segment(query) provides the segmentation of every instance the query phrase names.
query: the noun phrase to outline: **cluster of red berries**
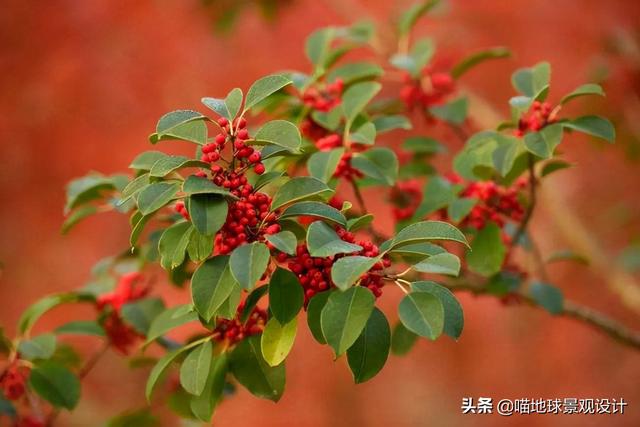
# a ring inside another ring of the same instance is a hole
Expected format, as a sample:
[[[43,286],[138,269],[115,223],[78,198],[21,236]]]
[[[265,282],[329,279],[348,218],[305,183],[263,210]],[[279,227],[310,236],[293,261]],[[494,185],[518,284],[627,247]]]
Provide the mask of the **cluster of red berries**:
[[[15,401],[21,398],[24,394],[26,390],[26,383],[29,376],[30,370],[29,368],[20,364],[19,359],[12,362],[0,376],[0,389],[7,400]]]
[[[340,98],[345,85],[342,79],[337,79],[332,83],[328,83],[321,89],[314,87],[308,88],[302,95],[302,100],[305,105],[313,109],[324,112],[328,112],[340,103],[341,99]]]
[[[396,221],[400,221],[408,219],[412,217],[418,208],[423,198],[421,186],[418,180],[413,179],[408,181],[397,182],[395,186],[391,189],[390,198],[394,206],[392,211]]]
[[[353,155],[351,152],[348,152],[343,154],[337,166],[333,176],[337,178],[343,178],[349,181],[353,181],[354,179],[361,178],[364,176],[362,172],[352,166],[351,160]]]
[[[546,126],[553,123],[558,120],[554,112],[550,103],[544,102],[534,101],[529,112],[521,117],[518,123],[518,129],[514,131],[516,136],[522,136],[528,132],[535,132],[540,130]]]
[[[404,84],[400,92],[400,97],[410,111],[418,107],[423,109],[435,105],[441,104],[445,99],[449,95],[455,90],[455,81],[449,73],[432,71],[430,67],[424,67],[421,78],[415,78],[407,73],[404,76]]]
[[[182,201],[177,201],[174,207],[177,213],[179,213],[182,217],[188,221],[190,220],[190,216],[188,212],[184,202]]]
[[[263,240],[264,236],[277,233],[282,229],[277,222],[277,212],[270,212],[272,199],[266,193],[254,192],[252,186],[245,181],[241,190],[236,189],[232,190],[240,199],[230,204],[225,223],[215,237],[215,248],[218,254],[228,254],[240,245],[254,241]]]
[[[121,308],[125,304],[142,298],[148,294],[149,288],[143,284],[143,277],[140,273],[134,272],[122,276],[113,292],[106,293],[98,297],[96,302],[98,310],[103,311],[108,310],[105,317],[102,322],[103,327],[112,346],[117,350],[123,354],[129,354],[131,349],[142,336],[130,326],[124,322],[121,316]]]
[[[331,279],[331,270],[335,261],[345,255],[339,255],[328,257],[312,257],[309,253],[306,244],[299,244],[296,249],[296,256],[290,256],[282,252],[277,255],[277,260],[282,263],[287,263],[287,267],[297,276],[304,290],[306,306],[311,298],[318,293],[328,290],[335,286]],[[381,296],[383,284],[381,270],[390,266],[390,261],[385,258],[374,266],[361,277],[360,285],[369,288],[376,297]],[[379,255],[379,248],[370,241],[361,241],[357,243],[364,248],[356,254],[374,258]],[[342,228],[337,228],[336,232],[342,240],[351,243],[356,243],[355,235]]]
[[[240,321],[240,316],[244,308],[244,301],[239,305],[235,319],[230,320],[219,318],[214,329],[212,334],[217,341],[226,341],[230,346],[249,336],[260,334],[264,329],[267,319],[267,311],[256,306],[252,311],[245,323]]]
[[[254,171],[258,174],[264,173],[265,168],[261,161],[261,154],[252,147],[247,145],[246,142],[249,138],[249,131],[246,129],[247,123],[246,119],[242,117],[231,123],[225,118],[220,118],[217,122],[222,131],[215,137],[214,141],[203,146],[201,160],[212,164],[211,169],[213,176],[213,182],[217,185],[227,188],[238,187],[233,183],[234,178],[229,175],[233,174],[240,176],[241,172],[253,165]],[[221,152],[223,152],[228,142],[232,144],[233,165],[238,162],[238,168],[234,171],[230,171],[216,164],[221,158]]]

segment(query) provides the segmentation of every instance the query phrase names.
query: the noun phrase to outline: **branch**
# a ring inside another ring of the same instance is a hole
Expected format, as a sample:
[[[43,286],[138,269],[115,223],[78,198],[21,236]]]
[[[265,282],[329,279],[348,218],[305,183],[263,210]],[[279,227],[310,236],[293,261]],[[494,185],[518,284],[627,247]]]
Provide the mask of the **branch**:
[[[629,328],[599,312],[570,300],[565,299],[563,303],[563,309],[558,315],[578,320],[611,337],[622,344],[640,351],[640,333]],[[463,291],[471,292],[476,295],[490,295],[484,287],[476,286],[462,280],[461,282],[443,283],[441,284],[454,292]],[[515,293],[525,302],[532,307],[543,308],[528,296],[522,293]]]

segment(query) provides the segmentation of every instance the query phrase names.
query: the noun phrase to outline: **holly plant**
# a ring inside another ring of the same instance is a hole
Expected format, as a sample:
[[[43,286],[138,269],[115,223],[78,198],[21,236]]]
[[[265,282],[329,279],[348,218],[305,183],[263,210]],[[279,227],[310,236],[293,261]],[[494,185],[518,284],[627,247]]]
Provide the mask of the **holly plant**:
[[[117,212],[127,217],[131,228],[128,247],[96,264],[89,283],[74,291],[46,296],[24,311],[13,340],[1,335],[0,412],[18,426],[53,425],[60,411],[75,409],[81,396],[81,381],[108,349],[131,358],[131,366],[150,367],[145,391],[148,402],[165,403],[183,418],[210,422],[216,408],[240,386],[257,397],[278,402],[285,390],[285,364],[299,329],[308,328],[318,344],[328,346],[338,363],[346,362],[356,384],[371,380],[382,370],[390,354],[405,355],[418,340],[461,339],[464,323],[463,309],[453,292],[461,290],[491,295],[506,303],[538,305],[553,314],[581,317],[545,273],[545,262],[579,258],[567,251],[543,259],[528,228],[536,203],[536,190],[548,175],[571,166],[561,159],[560,144],[577,131],[611,142],[616,138],[610,121],[598,116],[565,117],[562,107],[585,96],[604,96],[601,86],[587,83],[561,98],[550,89],[551,66],[545,62],[517,70],[512,77],[511,117],[494,129],[484,129],[468,114],[471,107],[462,82],[467,71],[482,62],[510,56],[504,47],[473,53],[453,65],[440,61],[431,38],[412,39],[411,29],[435,2],[419,3],[397,19],[393,54],[382,54],[374,23],[363,21],[347,27],[325,27],[309,35],[304,48],[310,65],[304,71],[285,71],[259,78],[249,88],[234,88],[219,98],[204,97],[200,108],[171,111],[160,118],[148,141],[155,147],[133,158],[128,174],[107,175],[92,173],[68,184],[64,232],[97,212]],[[71,321],[45,333],[30,333],[40,317],[56,306],[92,305],[95,315]],[[409,131],[417,121],[429,128],[443,126],[466,142],[447,168],[436,168],[431,160],[451,149],[452,143]],[[396,228],[387,235],[367,208],[368,193],[386,203]],[[84,363],[65,339],[70,335],[83,335],[102,344]],[[154,425],[148,408],[113,418],[110,425]],[[187,304],[175,305],[161,297],[162,288],[171,284],[190,296]],[[394,292],[402,297],[395,310],[384,312],[378,301]],[[163,149],[173,144],[193,155],[169,155]],[[638,347],[637,335],[625,343]],[[604,326],[600,329],[614,336],[617,331]],[[534,269],[522,258],[534,258]]]

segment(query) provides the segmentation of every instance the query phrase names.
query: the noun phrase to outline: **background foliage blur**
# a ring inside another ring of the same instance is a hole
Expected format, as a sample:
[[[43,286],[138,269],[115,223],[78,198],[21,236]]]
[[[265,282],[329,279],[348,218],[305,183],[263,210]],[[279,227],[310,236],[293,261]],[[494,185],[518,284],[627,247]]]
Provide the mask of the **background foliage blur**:
[[[127,245],[128,225],[124,217],[109,215],[89,220],[65,238],[60,233],[65,182],[92,169],[110,173],[124,170],[136,153],[147,148],[147,137],[162,113],[179,108],[199,108],[199,97],[222,95],[233,86],[247,87],[255,78],[280,69],[305,69],[304,37],[318,26],[345,23],[363,14],[384,20],[409,2],[396,0],[259,0],[149,0],[133,2],[103,0],[35,2],[3,0],[0,13],[0,184],[3,206],[0,210],[0,324],[12,332],[20,311],[44,293],[74,288],[88,280],[90,267],[100,258],[119,251]],[[461,341],[420,342],[407,358],[392,358],[378,378],[363,385],[354,386],[342,361],[334,363],[305,331],[294,349],[288,369],[287,393],[277,406],[251,398],[244,390],[218,408],[217,425],[378,426],[467,425],[638,425],[640,420],[639,355],[580,324],[525,307],[505,307],[493,299],[461,295],[467,323]],[[432,33],[445,54],[456,58],[482,47],[504,45],[515,51],[515,58],[487,63],[465,77],[464,82],[504,115],[512,92],[508,79],[512,70],[547,58],[554,68],[552,96],[569,91],[586,80],[602,82],[609,97],[584,107],[615,120],[619,135],[617,146],[607,146],[573,135],[564,147],[566,158],[577,166],[553,176],[547,183],[583,221],[611,262],[611,268],[626,268],[638,279],[640,268],[640,168],[640,2],[625,0],[588,0],[556,1],[490,0],[467,2],[452,0],[437,15],[419,24],[418,33]],[[130,371],[125,360],[113,354],[85,380],[84,398],[71,420],[63,417],[62,425],[95,425],[115,413],[144,405],[145,370]],[[503,398],[623,397],[630,402],[625,416],[564,416],[536,415],[505,418],[459,414],[463,396]],[[562,263],[551,266],[552,279],[570,297],[607,312],[632,327],[640,328],[639,313],[621,302],[592,267]],[[546,252],[569,247],[566,230],[560,230],[553,206],[542,206],[534,221],[535,234]],[[390,226],[387,209],[379,196],[369,194],[373,212],[380,214],[381,228]],[[60,309],[44,319],[52,325],[84,315]],[[418,129],[443,138],[454,153],[462,142],[438,129]],[[167,301],[184,301],[189,295],[168,290]],[[395,307],[398,298],[390,292],[382,304]],[[404,135],[397,132],[388,144],[400,143]],[[176,425],[175,419],[165,416],[162,425]]]

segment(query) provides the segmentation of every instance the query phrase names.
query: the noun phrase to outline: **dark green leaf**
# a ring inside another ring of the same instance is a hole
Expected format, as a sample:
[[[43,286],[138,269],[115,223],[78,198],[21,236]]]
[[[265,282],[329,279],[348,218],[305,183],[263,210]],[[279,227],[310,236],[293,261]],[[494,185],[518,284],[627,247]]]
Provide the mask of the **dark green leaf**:
[[[529,287],[528,292],[532,299],[538,304],[550,313],[556,315],[561,314],[563,310],[563,294],[557,287],[540,282],[532,282]]]
[[[545,62],[541,62],[530,68],[523,68],[516,71],[512,76],[512,84],[517,91],[530,98],[537,98],[549,85],[551,71],[549,63]]]
[[[276,193],[273,198],[271,207],[272,211],[291,203],[318,197],[325,196],[333,192],[326,184],[316,178],[308,177],[297,177],[288,181],[283,185],[279,189]]]
[[[248,90],[245,102],[244,111],[248,110],[261,101],[290,83],[293,81],[283,75],[270,75],[257,80]]]
[[[18,352],[20,353],[20,357],[27,360],[42,359],[49,359],[54,354],[56,347],[56,336],[50,333],[46,333],[27,340],[20,341],[18,348]]]
[[[61,234],[66,234],[77,224],[84,219],[94,214],[98,213],[98,208],[92,205],[86,205],[80,207],[72,212],[65,220],[62,226]]]
[[[203,146],[207,141],[207,128],[204,122],[206,117],[196,111],[188,110],[178,110],[166,114],[160,119],[156,127],[156,133],[150,136],[150,141],[153,143],[166,139],[179,139],[197,143]]]
[[[266,240],[270,243],[277,249],[282,252],[286,253],[290,255],[295,255],[297,244],[297,239],[294,233],[287,230],[285,230],[278,233],[271,235],[265,235]]]
[[[282,147],[292,152],[297,152],[301,143],[301,137],[300,132],[294,124],[284,120],[274,120],[266,123],[256,132],[252,142],[264,144],[270,144]]]
[[[154,177],[164,177],[177,170],[184,168],[192,167],[209,168],[209,164],[198,160],[190,159],[184,156],[167,156],[156,161],[149,172],[149,176]]]
[[[217,194],[231,197],[235,197],[229,191],[222,187],[217,186],[210,180],[204,177],[200,177],[195,175],[190,175],[183,183],[182,187],[182,191],[187,194],[191,195],[196,194]]]
[[[433,154],[442,153],[446,152],[446,147],[436,140],[429,137],[415,136],[406,139],[402,146],[403,149],[409,151],[420,154]]]
[[[585,84],[580,86],[570,93],[562,98],[559,104],[563,105],[574,98],[591,95],[606,96],[601,86],[597,84]]]
[[[555,148],[560,144],[563,134],[563,125],[559,124],[552,124],[554,125],[547,126],[540,131],[527,133],[524,138],[524,145],[528,151],[542,158],[549,158],[553,156]]]
[[[367,79],[371,79],[382,76],[384,72],[382,68],[375,64],[368,62],[350,62],[334,68],[331,72],[328,73],[327,80],[330,81],[334,81],[339,78],[340,78],[346,86],[356,81]]]
[[[323,334],[327,342],[333,349],[336,355],[339,356],[352,346],[364,328],[373,310],[375,302],[375,298],[369,289],[357,286],[349,289],[343,292],[334,292],[330,295],[326,304],[321,313],[321,326]]]
[[[342,96],[342,106],[345,117],[348,123],[352,123],[356,116],[362,112],[365,107],[375,96],[381,90],[381,85],[376,82],[363,82],[352,85],[346,90]]]
[[[382,115],[384,116],[379,116],[374,119],[373,122],[376,128],[377,134],[379,134],[393,130],[398,129],[408,130],[412,128],[411,122],[404,116],[400,115]]]
[[[23,335],[28,335],[28,332],[39,318],[48,311],[57,306],[63,304],[77,302],[80,298],[76,293],[63,293],[61,294],[57,294],[44,297],[26,309],[21,316],[18,322],[18,330]]]
[[[265,244],[259,242],[255,242],[250,244],[246,244],[238,247],[232,252],[229,263],[232,275],[242,287],[249,290],[252,289],[264,273],[268,265],[270,258],[270,254],[269,250]]]
[[[407,329],[402,323],[403,322],[398,322],[394,328],[391,341],[391,352],[396,355],[401,356],[407,354],[413,347],[419,335],[417,335]]]
[[[180,383],[186,392],[200,397],[203,392],[208,378],[211,365],[211,361],[213,356],[213,347],[210,341],[206,341],[196,347],[187,355],[182,364],[180,370]]]
[[[615,142],[616,136],[615,129],[609,120],[598,116],[583,116],[567,122],[562,122],[562,127],[570,129],[590,135],[600,138],[612,143]]]
[[[187,246],[187,251],[190,259],[195,262],[201,262],[205,260],[212,254],[213,250],[214,242],[214,238],[211,236],[202,235],[195,230],[191,233],[189,242]]]
[[[412,224],[402,229],[391,242],[389,250],[409,244],[437,240],[443,240],[454,241],[462,244],[468,246],[465,236],[455,227],[445,222],[437,221],[424,221]]]
[[[270,310],[273,316],[283,325],[288,323],[297,316],[303,305],[304,299],[304,293],[302,287],[294,273],[285,269],[278,267],[273,274],[269,286],[269,298]]]
[[[352,166],[362,172],[367,176],[379,182],[390,186],[394,184],[397,179],[399,167],[397,157],[393,151],[387,148],[373,148],[366,151],[354,155],[351,161]]]
[[[320,151],[311,155],[307,163],[307,167],[311,176],[325,183],[329,182],[333,176],[340,161],[344,153],[344,148],[338,148],[328,151]]]
[[[446,252],[431,256],[412,266],[414,270],[422,273],[441,274],[453,276],[458,276],[460,271],[460,260],[456,255]]]
[[[191,306],[186,304],[170,308],[159,314],[152,321],[147,334],[147,344],[160,337],[173,329],[190,322],[196,321],[198,317],[195,311],[193,311]]]
[[[145,393],[147,401],[151,402],[152,395],[158,382],[172,362],[182,353],[198,344],[198,341],[191,344],[171,351],[170,351],[161,358],[153,368],[150,373],[146,384]]]
[[[444,121],[457,125],[461,125],[466,120],[468,112],[468,101],[466,97],[462,97],[440,106],[434,106],[429,109],[429,112],[434,116]]]
[[[167,157],[167,154],[157,151],[151,150],[153,151],[146,151],[136,156],[129,166],[129,168],[137,170],[149,171],[156,162],[161,159]]]
[[[226,220],[228,211],[228,202],[222,196],[215,194],[197,194],[189,197],[188,209],[190,217],[194,227],[201,235],[212,236],[216,234],[224,224]]]
[[[439,0],[424,0],[414,4],[413,6],[401,14],[398,24],[398,31],[401,36],[406,36],[415,25],[417,21],[439,3]]]
[[[447,214],[453,223],[458,223],[464,219],[471,211],[478,201],[478,199],[474,198],[461,198],[457,199],[450,203],[447,209]]]
[[[149,331],[151,325],[157,316],[165,311],[165,307],[161,298],[145,298],[139,300],[133,301],[123,305],[121,311],[122,319],[128,324],[137,332],[146,335]]]
[[[471,250],[467,255],[466,259],[469,269],[474,272],[485,277],[491,276],[500,271],[506,254],[506,249],[502,240],[501,230],[494,222],[488,222],[486,226],[478,232],[471,245]]]
[[[357,282],[363,274],[370,270],[380,259],[378,258],[371,258],[363,256],[348,256],[338,259],[333,265],[331,271],[331,276],[332,280],[337,287],[342,290],[345,290]]]
[[[424,292],[412,292],[404,297],[401,301],[399,307],[399,318],[407,329],[416,334],[429,339],[434,340],[442,333],[444,326],[444,309],[440,299],[430,293]]]
[[[55,334],[73,334],[86,335],[101,336],[105,336],[105,331],[99,324],[94,321],[71,321],[55,329]]]
[[[327,344],[323,334],[321,324],[321,313],[326,304],[331,292],[325,291],[317,294],[311,298],[307,307],[307,324],[315,340],[321,344]]]
[[[358,338],[355,342],[347,351],[348,362],[356,383],[362,383],[374,377],[383,367],[388,357],[390,348],[391,337],[389,324],[384,314],[379,309],[374,308],[363,330]]]
[[[306,201],[293,204],[284,210],[280,216],[280,219],[301,216],[309,216],[326,220],[331,221],[344,227],[347,225],[347,221],[343,214],[338,210],[324,203],[312,201]]]
[[[64,408],[70,410],[74,409],[78,402],[80,397],[80,383],[77,377],[73,373],[63,366],[53,362],[45,362],[36,366],[30,373],[29,382],[30,387],[34,391],[41,397],[57,408]]]
[[[193,414],[200,420],[204,422],[210,422],[213,413],[216,407],[222,398],[228,366],[228,357],[227,353],[221,353],[212,359],[208,377],[202,394],[191,399],[190,407]]]
[[[171,270],[181,265],[185,259],[185,255],[191,236],[194,231],[191,223],[183,221],[175,224],[165,230],[159,240],[158,249],[161,256],[161,266],[167,270]]]
[[[349,219],[346,224],[346,227],[348,231],[354,232],[367,227],[373,222],[374,216],[370,214],[368,214],[355,218]]]
[[[361,246],[346,242],[340,238],[334,229],[321,221],[316,221],[309,225],[307,233],[307,244],[309,252],[312,257],[329,257],[338,254],[347,254],[357,252],[363,249]]]
[[[429,292],[438,298],[442,304],[444,309],[444,325],[443,329],[444,333],[457,340],[461,335],[464,325],[464,319],[462,307],[453,294],[446,288],[434,282],[428,281],[413,282],[411,286],[414,292]]]
[[[260,336],[252,336],[240,342],[233,351],[230,356],[230,367],[231,371],[240,384],[247,388],[256,397],[268,399],[277,402],[282,395],[285,385],[285,366],[283,363],[274,367],[270,367],[263,357],[261,352],[260,343]]]
[[[208,260],[199,266],[194,273],[191,284],[192,299],[196,310],[205,321],[211,320],[216,314],[221,305],[225,302],[231,293],[236,282],[231,273],[229,260],[229,256],[217,256]]]
[[[572,167],[572,164],[561,160],[554,160],[546,163],[542,169],[540,176],[543,177],[560,170]]]
[[[171,183],[167,182],[160,182],[151,184],[140,191],[137,202],[140,212],[144,215],[150,214],[161,208],[174,199],[177,193],[180,189],[180,184],[175,182]]]

